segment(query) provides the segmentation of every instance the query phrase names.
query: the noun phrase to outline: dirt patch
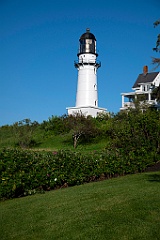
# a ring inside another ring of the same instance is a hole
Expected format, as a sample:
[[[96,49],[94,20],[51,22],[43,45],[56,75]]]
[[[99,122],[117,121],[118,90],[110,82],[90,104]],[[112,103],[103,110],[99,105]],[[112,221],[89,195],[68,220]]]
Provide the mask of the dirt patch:
[[[155,164],[154,165],[147,168],[144,172],[153,172],[151,171],[155,172],[156,171],[160,171],[160,162],[159,162]]]

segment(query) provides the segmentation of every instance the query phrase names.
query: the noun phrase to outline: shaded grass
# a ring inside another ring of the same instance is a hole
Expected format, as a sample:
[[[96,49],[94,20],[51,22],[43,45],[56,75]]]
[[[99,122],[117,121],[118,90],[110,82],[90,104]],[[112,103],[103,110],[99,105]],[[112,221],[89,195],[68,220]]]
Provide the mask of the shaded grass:
[[[47,138],[45,138],[42,136],[35,137],[35,139],[37,142],[36,146],[31,148],[35,150],[39,149],[43,149],[57,151],[62,149],[65,150],[74,150],[72,139],[69,142],[68,139],[69,137],[66,135],[54,135]],[[106,147],[106,143],[107,141],[103,139],[104,140],[99,140],[98,142],[94,142],[86,144],[78,144],[77,148],[75,149],[78,151],[88,152],[98,150],[104,149]],[[8,136],[1,138],[0,139],[0,148],[7,147],[15,147],[15,140],[13,136]]]
[[[33,196],[17,199],[9,200],[0,203],[1,223],[0,239],[3,240],[13,239],[17,240],[38,239],[87,239],[118,239],[129,240],[131,239],[158,240],[160,235],[160,184],[159,180],[160,172],[146,173],[127,176],[95,183],[91,183],[79,186],[48,192],[42,195],[38,194]]]
[[[72,138],[70,134],[67,134],[63,135],[54,135],[42,140],[40,144],[36,147],[34,149],[43,149],[58,150],[62,150],[60,149],[67,150],[75,150],[73,146],[73,142]],[[101,140],[96,140],[92,142],[83,144],[79,143],[78,144],[76,150],[78,151],[89,152],[99,150],[101,150],[105,148],[107,144],[107,140],[103,139]]]
[[[0,130],[0,147],[9,147],[14,146],[15,139],[14,138],[13,134],[11,130],[8,130],[7,126],[5,129],[5,127],[1,127]]]
[[[40,127],[36,127],[38,128],[34,131],[33,138],[36,144],[31,148],[36,149],[40,149],[57,150],[65,149],[66,150],[74,150],[73,143],[72,135],[70,134],[63,134],[55,135],[50,133],[48,134],[42,129]],[[6,127],[4,126],[5,127],[0,127],[0,148],[7,147],[15,147],[16,139],[13,130],[11,126]],[[89,143],[83,144],[79,143],[78,141],[77,150],[80,151],[89,152],[91,151],[104,149],[106,147],[108,140],[106,139],[98,139]]]

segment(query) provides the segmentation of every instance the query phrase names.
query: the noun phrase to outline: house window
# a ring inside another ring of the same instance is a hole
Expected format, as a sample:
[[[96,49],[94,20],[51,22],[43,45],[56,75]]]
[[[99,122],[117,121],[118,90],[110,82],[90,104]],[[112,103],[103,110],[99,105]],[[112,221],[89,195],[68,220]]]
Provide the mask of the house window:
[[[151,100],[155,100],[156,98],[155,94],[151,94]]]
[[[145,91],[145,85],[142,86],[142,91]]]
[[[151,90],[150,89],[150,85],[147,85],[147,91]]]

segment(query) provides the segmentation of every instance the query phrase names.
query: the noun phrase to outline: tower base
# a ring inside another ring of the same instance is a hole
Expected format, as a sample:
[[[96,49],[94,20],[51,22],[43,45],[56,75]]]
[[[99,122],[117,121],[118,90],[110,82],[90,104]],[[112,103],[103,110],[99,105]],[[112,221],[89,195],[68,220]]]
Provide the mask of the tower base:
[[[68,115],[72,115],[81,114],[85,116],[89,116],[89,115],[93,117],[97,117],[100,113],[106,114],[107,113],[107,109],[103,108],[96,107],[92,106],[84,106],[82,107],[71,107],[67,108],[68,112]]]

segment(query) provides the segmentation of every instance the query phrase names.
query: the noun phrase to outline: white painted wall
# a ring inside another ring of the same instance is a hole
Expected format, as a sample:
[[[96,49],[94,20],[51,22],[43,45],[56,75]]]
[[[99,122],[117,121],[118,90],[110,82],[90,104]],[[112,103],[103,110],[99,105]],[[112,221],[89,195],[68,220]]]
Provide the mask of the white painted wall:
[[[88,116],[89,115],[93,117],[97,117],[99,113],[107,113],[106,109],[104,108],[95,107],[87,106],[89,107],[85,106],[87,107],[77,107],[67,108],[69,116],[70,115],[76,115],[77,113],[81,114],[85,116]]]
[[[76,103],[76,107],[83,106],[94,106],[98,107],[98,102],[97,83],[97,76],[96,71],[97,73],[97,67],[93,65],[88,65],[82,64],[84,65],[79,66],[78,71],[78,81],[77,86]],[[91,54],[86,54],[89,55]]]
[[[154,80],[153,83],[153,85],[154,83],[157,88],[160,84],[160,71]]]

